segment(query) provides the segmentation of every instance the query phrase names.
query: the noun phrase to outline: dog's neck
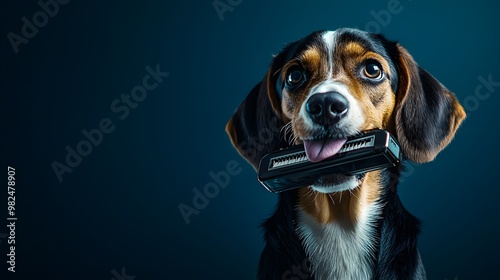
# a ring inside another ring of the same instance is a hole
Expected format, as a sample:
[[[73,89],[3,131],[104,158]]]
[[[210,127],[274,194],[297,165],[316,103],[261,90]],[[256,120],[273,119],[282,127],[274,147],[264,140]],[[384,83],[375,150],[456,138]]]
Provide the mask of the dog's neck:
[[[380,171],[374,171],[366,174],[360,185],[353,190],[349,190],[328,194],[324,193],[314,192],[308,188],[301,188],[299,191],[299,204],[302,209],[320,224],[328,224],[335,223],[341,225],[347,230],[354,227],[359,220],[364,208],[378,200],[381,194],[381,175]]]
[[[359,186],[351,191],[345,191],[333,194],[311,193],[306,189],[299,190],[298,232],[301,238],[306,252],[311,262],[314,275],[318,279],[371,279],[373,263],[372,262],[377,240],[375,236],[375,225],[381,214],[381,206],[379,200],[381,190],[380,181],[380,172],[369,172]]]

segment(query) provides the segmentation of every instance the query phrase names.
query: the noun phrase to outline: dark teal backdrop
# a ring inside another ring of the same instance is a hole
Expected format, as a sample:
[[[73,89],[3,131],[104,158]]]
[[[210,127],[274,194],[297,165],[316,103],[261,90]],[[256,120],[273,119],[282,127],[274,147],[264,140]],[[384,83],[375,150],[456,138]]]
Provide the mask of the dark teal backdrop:
[[[444,2],[408,0],[366,1],[275,1],[223,0],[214,2],[221,11],[219,15],[212,0],[186,1],[72,1],[47,8],[51,16],[35,1],[3,1],[1,5],[1,46],[2,168],[16,167],[16,273],[7,273],[7,187],[1,191],[0,267],[4,279],[62,279],[144,279],[254,279],[259,255],[263,246],[262,233],[258,226],[273,210],[276,197],[258,184],[254,171],[233,149],[224,131],[225,123],[256,82],[263,77],[272,57],[286,43],[306,35],[314,30],[350,27],[379,31],[407,48],[419,64],[455,93],[466,108],[468,116],[452,144],[431,163],[413,167],[400,187],[401,197],[408,209],[423,221],[420,251],[430,279],[499,279],[500,247],[498,161],[498,117],[500,70],[499,4],[493,1]],[[178,207],[192,212],[187,224]],[[202,199],[198,193],[206,187],[210,198]],[[53,164],[62,174],[62,183],[55,174]],[[27,27],[35,20],[40,27]],[[93,145],[84,134],[91,134]],[[136,99],[127,99],[132,91]],[[78,150],[87,156],[77,157]]]

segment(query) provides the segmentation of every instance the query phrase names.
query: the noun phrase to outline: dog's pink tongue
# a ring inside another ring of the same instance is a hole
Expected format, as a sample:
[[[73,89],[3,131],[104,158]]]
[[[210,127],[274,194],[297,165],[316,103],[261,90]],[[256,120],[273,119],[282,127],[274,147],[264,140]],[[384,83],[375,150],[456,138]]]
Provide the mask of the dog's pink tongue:
[[[314,162],[318,162],[333,156],[338,153],[342,146],[343,146],[347,139],[339,139],[335,140],[329,139],[324,140],[312,141],[304,140],[304,145],[305,151],[309,161]]]

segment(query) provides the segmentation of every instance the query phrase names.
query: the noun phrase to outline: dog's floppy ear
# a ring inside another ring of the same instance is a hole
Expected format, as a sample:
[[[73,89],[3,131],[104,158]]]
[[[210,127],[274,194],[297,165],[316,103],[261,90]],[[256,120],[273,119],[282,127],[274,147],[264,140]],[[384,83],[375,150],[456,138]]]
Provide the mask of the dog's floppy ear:
[[[396,134],[404,152],[409,159],[420,163],[432,161],[440,151],[448,145],[466,115],[465,111],[459,103],[454,94],[447,89],[429,73],[418,66],[406,49],[397,44],[396,49],[397,54],[394,61],[397,66],[399,75],[399,83],[396,95],[395,122]]]
[[[270,152],[286,146],[285,138],[281,134],[281,130],[285,123],[282,115],[281,104],[281,89],[280,72],[292,45],[288,45],[280,54],[275,56],[267,74],[262,81],[255,86],[243,102],[237,109],[226,125],[226,130],[232,143],[242,157],[244,157],[256,170],[262,157]]]

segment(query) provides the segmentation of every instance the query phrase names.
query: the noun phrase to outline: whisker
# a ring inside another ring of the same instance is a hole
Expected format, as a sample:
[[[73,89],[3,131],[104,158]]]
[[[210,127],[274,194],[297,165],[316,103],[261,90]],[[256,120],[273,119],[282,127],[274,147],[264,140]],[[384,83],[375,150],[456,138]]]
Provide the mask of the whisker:
[[[272,76],[274,76],[279,72],[280,72],[282,68],[277,69],[275,72],[274,72]]]
[[[283,135],[283,139],[290,145],[293,145],[292,141],[293,133],[292,126],[292,122],[290,121],[281,128],[280,133],[281,134]],[[290,136],[287,136],[288,135]]]
[[[332,202],[334,206],[335,204],[335,202],[332,196],[332,194],[327,194],[327,195],[330,199]]]
[[[306,194],[308,198],[312,196],[314,193],[314,191],[310,188],[308,188],[308,192]]]
[[[292,145],[295,143],[293,141],[295,137],[293,134],[294,133],[291,133],[289,139],[288,137],[288,142],[291,146]]]
[[[359,198],[351,191],[353,190],[349,190],[350,195],[356,198]]]
[[[286,133],[286,132],[291,124],[291,122],[286,123],[280,130],[280,134],[282,132]]]

